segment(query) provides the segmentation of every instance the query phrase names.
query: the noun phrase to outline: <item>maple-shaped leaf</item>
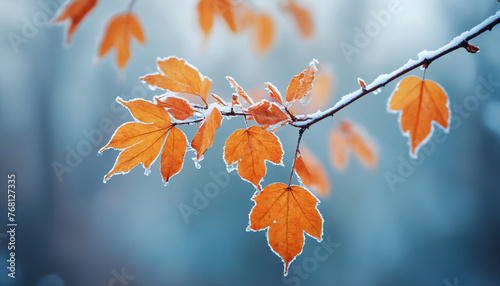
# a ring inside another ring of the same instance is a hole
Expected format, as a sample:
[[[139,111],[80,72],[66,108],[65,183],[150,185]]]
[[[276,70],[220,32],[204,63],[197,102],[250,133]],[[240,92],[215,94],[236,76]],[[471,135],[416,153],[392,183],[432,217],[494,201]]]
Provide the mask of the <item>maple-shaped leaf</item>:
[[[140,23],[136,16],[132,13],[128,12],[123,14],[119,14],[112,18],[105,32],[98,54],[100,58],[104,57],[112,48],[116,48],[116,60],[120,69],[124,68],[130,57],[130,44],[131,38],[135,38],[140,44],[145,44],[146,40]]]
[[[255,16],[255,25],[256,45],[257,49],[260,53],[264,53],[269,50],[272,45],[275,35],[275,30],[273,18],[268,13],[262,13]]]
[[[197,7],[199,15],[199,23],[206,37],[210,34],[213,26],[214,18],[216,14],[222,17],[226,22],[231,31],[236,32],[237,30],[234,13],[234,4],[232,0],[200,0]]]
[[[244,30],[253,26],[255,22],[256,14],[247,3],[239,1],[235,3],[235,17],[237,21],[237,29],[240,31]]]
[[[210,114],[202,125],[197,132],[191,144],[191,147],[196,150],[197,156],[197,161],[201,158],[207,149],[211,147],[213,143],[215,134],[215,130],[221,126],[222,116],[220,112],[217,108],[213,108]]]
[[[195,111],[194,111],[189,102],[184,99],[178,97],[172,96],[168,96],[164,101],[157,100],[157,105],[166,108],[169,113],[176,119],[181,120],[185,120],[193,115]]]
[[[371,139],[366,135],[366,131],[360,126],[355,124],[352,122],[344,120],[340,123],[338,127],[332,130],[330,134],[330,153],[333,165],[338,169],[342,170],[346,167],[350,153],[354,154],[362,164],[369,168],[374,168],[378,162],[376,149]]]
[[[105,182],[112,176],[116,174],[126,174],[137,165],[142,164],[148,173],[151,165],[159,155],[163,145],[161,164],[161,172],[165,183],[182,168],[183,160],[186,148],[187,142],[185,135],[177,128],[172,125],[170,116],[164,108],[160,106],[144,100],[138,99],[126,102],[118,98],[117,101],[129,109],[134,118],[141,122],[132,122],[126,123],[119,127],[113,135],[109,143],[98,152],[100,153],[109,148],[122,150],[119,155],[112,170],[103,178]]]
[[[77,28],[81,22],[95,7],[97,3],[97,0],[74,0],[69,2],[61,9],[58,17],[52,20],[52,23],[62,22],[67,20],[71,21],[67,32],[67,43],[71,42],[72,37]]]
[[[293,185],[291,186],[281,183],[274,183],[264,188],[258,195],[253,198],[255,205],[250,214],[250,222],[248,230],[256,231],[268,229],[267,237],[269,245],[274,252],[281,257],[284,263],[284,274],[287,275],[290,263],[302,252],[305,238],[304,232],[320,241],[322,240],[323,226],[323,219],[317,208],[319,200],[308,191],[302,187]]]
[[[275,103],[271,103],[266,100],[262,100],[262,101],[253,105],[249,107],[247,111],[252,115],[258,124],[263,125],[274,125],[283,121],[289,119],[288,115],[281,110]]]
[[[224,148],[224,160],[228,166],[237,163],[237,170],[241,178],[250,182],[258,188],[260,188],[260,183],[266,173],[266,167],[265,162],[266,160],[276,164],[281,164],[283,154],[283,150],[279,139],[272,133],[259,126],[252,126],[249,128],[236,130],[226,141]]]
[[[314,23],[312,14],[305,8],[297,4],[296,1],[291,0],[286,3],[284,7],[285,11],[287,11],[291,13],[297,25],[302,36],[306,38],[311,38],[314,34]]]
[[[286,101],[290,103],[290,102],[294,102],[303,98],[311,91],[315,77],[315,73],[317,72],[317,66],[318,62],[314,59],[305,70],[300,73],[300,74],[293,77],[288,86],[286,93]]]
[[[388,104],[388,112],[401,112],[399,120],[402,131],[405,136],[409,137],[410,154],[413,158],[417,156],[418,149],[430,139],[433,129],[433,122],[443,128],[447,132],[449,131],[450,113],[448,97],[444,90],[435,82],[428,80],[423,80],[414,76],[409,76],[402,80],[398,85],[396,89],[389,99]]]
[[[150,85],[150,86],[177,93],[185,93],[199,96],[206,104],[206,99],[211,87],[211,80],[207,77],[203,76],[196,68],[183,59],[175,57],[169,57],[165,59],[158,59],[157,63],[160,70],[160,73],[149,74],[139,79]]]
[[[297,175],[300,179],[302,183],[314,192],[324,197],[328,195],[330,188],[330,183],[327,172],[322,165],[314,155],[311,151],[304,146],[300,146],[300,155],[296,159],[294,168]]]

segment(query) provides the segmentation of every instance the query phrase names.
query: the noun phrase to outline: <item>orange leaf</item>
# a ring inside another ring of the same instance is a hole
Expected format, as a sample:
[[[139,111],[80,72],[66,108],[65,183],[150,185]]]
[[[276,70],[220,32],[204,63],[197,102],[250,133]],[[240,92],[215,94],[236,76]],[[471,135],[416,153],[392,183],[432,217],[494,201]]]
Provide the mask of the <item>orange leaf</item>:
[[[303,7],[299,6],[295,1],[288,1],[284,8],[285,10],[291,13],[297,25],[302,36],[306,38],[311,38],[314,34],[314,23],[313,18],[310,12]]]
[[[254,24],[256,16],[255,14],[249,6],[244,2],[236,2],[235,9],[237,21],[238,30],[244,30],[250,27]]]
[[[262,192],[252,199],[256,202],[250,214],[250,224],[248,229],[255,231],[263,230],[268,228],[268,243],[273,251],[282,258],[284,265],[284,273],[287,275],[290,263],[302,252],[304,244],[304,232],[320,241],[322,240],[323,226],[323,219],[317,208],[318,199],[305,189],[296,185],[288,186],[282,183],[274,183],[264,188]]]
[[[330,71],[323,69],[316,74],[313,87],[309,95],[310,101],[304,108],[306,112],[315,112],[319,109],[324,108],[329,101],[332,97],[333,78]]]
[[[300,74],[293,77],[288,86],[286,93],[286,101],[290,102],[302,99],[310,92],[313,86],[313,82],[315,78],[315,74],[317,70],[316,66],[318,62],[314,59],[309,65],[310,66],[300,73]]]
[[[170,117],[163,107],[154,104],[150,102],[139,99],[126,102],[119,98],[116,100],[129,109],[132,115],[141,122],[132,122],[126,123],[119,127],[112,137],[109,143],[98,152],[101,152],[109,148],[119,149],[122,150],[118,157],[112,170],[103,178],[105,182],[112,176],[118,173],[126,174],[133,168],[142,163],[148,174],[151,165],[159,155],[163,145],[161,164],[161,170],[164,181],[167,182],[174,175],[179,172],[182,166],[187,143],[185,135],[178,129],[172,125]]]
[[[410,153],[411,157],[416,157],[419,148],[429,140],[433,130],[432,122],[442,127],[448,133],[450,117],[449,100],[444,90],[436,83],[430,80],[425,81],[413,76],[409,76],[402,80],[389,100],[388,107],[389,112],[401,112],[399,120],[402,131],[405,136],[409,137]]]
[[[237,91],[238,95],[244,98],[248,103],[253,105],[254,103],[253,101],[243,89],[232,77],[228,76],[226,76],[226,78],[230,83],[231,87],[232,87]]]
[[[144,76],[139,79],[150,85],[156,87],[173,92],[180,93],[185,93],[200,96],[203,100],[205,102],[211,86],[211,80],[198,72],[196,68],[183,59],[180,59],[176,57],[169,57],[163,60],[159,59],[157,62],[159,68],[161,72]]]
[[[95,7],[97,3],[97,0],[76,0],[69,2],[63,7],[59,10],[62,11],[58,17],[52,20],[52,23],[62,22],[69,19],[71,22],[67,32],[67,43],[71,42],[72,37],[77,28],[81,22]]]
[[[215,13],[213,4],[214,0],[200,0],[197,7],[199,15],[199,23],[201,28],[205,35],[205,37],[209,35],[213,26],[214,14]]]
[[[281,144],[276,136],[270,132],[259,126],[253,126],[247,129],[240,129],[235,131],[227,140],[224,147],[224,160],[228,166],[237,163],[238,174],[244,179],[253,184],[260,189],[260,181],[264,178],[266,171],[265,161],[267,160],[276,164],[281,164],[283,153]]]
[[[228,106],[228,104],[221,98],[217,95],[213,93],[210,95],[220,104],[224,106]]]
[[[267,87],[266,89],[269,93],[270,96],[272,100],[278,103],[283,106],[285,106],[284,105],[281,94],[280,93],[276,87],[272,84],[268,82],[266,82]]]
[[[260,53],[264,53],[269,50],[273,42],[275,31],[274,22],[272,17],[269,14],[263,13],[256,16],[256,31],[255,29],[256,37],[256,44],[257,48]]]
[[[117,14],[110,22],[106,30],[105,35],[101,44],[99,52],[99,58],[101,58],[109,52],[114,46],[116,50],[116,60],[120,69],[124,68],[130,57],[130,40],[133,36],[139,43],[144,44],[145,40],[144,34],[140,23],[134,14],[131,13]]]
[[[163,180],[165,183],[169,181],[170,178],[179,172],[182,168],[184,160],[184,157],[187,145],[187,139],[183,132],[179,129],[175,127],[172,127],[168,135],[162,150],[161,157],[161,172]]]
[[[117,98],[117,101],[129,109],[134,118],[142,122],[147,123],[152,123],[159,127],[167,127],[171,125],[171,119],[169,115],[166,110],[162,107],[154,104],[148,101],[140,99],[136,99],[126,102],[121,99],[122,98]]]
[[[289,119],[289,118],[277,105],[266,100],[265,100],[253,105],[248,108],[248,112],[252,115],[258,124],[265,125],[274,125],[282,121]]]
[[[116,130],[111,139],[109,143],[98,152],[101,153],[105,150],[109,148],[117,149],[119,150],[127,148],[145,140],[151,133],[157,132],[159,127],[153,124],[145,124],[138,122],[130,122],[122,125]]]
[[[295,164],[294,168],[297,175],[300,179],[302,183],[314,192],[324,197],[327,196],[330,189],[330,182],[326,171],[321,164],[313,154],[305,146],[301,146],[300,151],[300,156],[296,158]]]
[[[226,22],[229,28],[235,33],[237,29],[234,14],[234,3],[230,0],[200,0],[197,7],[199,15],[199,23],[206,37],[209,35],[212,29],[215,14],[220,15]]]
[[[112,170],[105,176],[104,180],[107,181],[112,176],[118,173],[125,174],[140,163],[142,163],[145,169],[148,170],[150,166],[158,156],[161,150],[162,145],[166,135],[171,126],[162,128],[156,127],[155,131],[151,132],[144,140],[122,151],[119,155]]]
[[[215,130],[221,126],[222,118],[220,111],[215,107],[211,112],[206,121],[202,125],[199,129],[194,138],[190,146],[197,151],[197,161],[201,158],[207,149],[211,147],[213,143],[215,134]]]
[[[179,120],[185,120],[193,115],[195,111],[194,111],[189,103],[189,102],[184,99],[177,97],[173,96],[169,96],[167,97],[166,97],[165,101],[159,101],[158,99],[157,105],[168,109],[168,112],[175,118]]]
[[[358,82],[360,86],[362,89],[366,89],[367,86],[366,85],[365,81],[363,79],[359,78],[358,78]]]
[[[234,2],[231,0],[216,0],[214,1],[215,11],[216,13],[223,17],[226,22],[226,23],[232,32],[236,32],[237,30],[234,13]]]
[[[339,126],[332,131],[330,135],[330,150],[332,162],[337,169],[344,169],[347,164],[348,156],[350,152],[353,152],[360,162],[364,164],[366,167],[373,168],[377,165],[377,155],[375,146],[366,134],[365,130],[351,122],[347,121],[342,121]]]

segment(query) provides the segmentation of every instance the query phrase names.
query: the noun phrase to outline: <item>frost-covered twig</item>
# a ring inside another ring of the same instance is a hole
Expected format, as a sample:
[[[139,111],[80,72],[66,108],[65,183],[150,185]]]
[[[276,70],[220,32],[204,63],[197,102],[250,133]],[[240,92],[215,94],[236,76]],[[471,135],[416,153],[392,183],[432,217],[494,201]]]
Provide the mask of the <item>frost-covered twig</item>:
[[[495,26],[500,23],[500,10],[481,23],[470,30],[463,33],[459,36],[455,38],[448,44],[434,51],[423,51],[418,54],[418,60],[409,60],[405,65],[389,74],[383,74],[377,77],[372,83],[367,86],[344,96],[332,107],[322,112],[318,112],[311,115],[297,116],[292,125],[299,128],[307,128],[316,123],[328,117],[332,116],[336,113],[360,98],[381,88],[387,84],[422,65],[425,69],[433,61],[443,56],[460,48],[465,48],[469,53],[474,53],[479,50],[467,42],[485,32],[492,29]]]

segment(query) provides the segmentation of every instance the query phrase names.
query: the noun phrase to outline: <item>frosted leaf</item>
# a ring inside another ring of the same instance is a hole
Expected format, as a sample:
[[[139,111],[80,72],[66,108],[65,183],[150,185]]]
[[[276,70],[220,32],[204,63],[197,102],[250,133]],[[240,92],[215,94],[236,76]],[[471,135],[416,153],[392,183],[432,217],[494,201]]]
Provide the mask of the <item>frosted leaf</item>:
[[[237,170],[237,162],[234,163],[230,165],[227,165],[226,168],[227,172],[229,173],[235,170]]]

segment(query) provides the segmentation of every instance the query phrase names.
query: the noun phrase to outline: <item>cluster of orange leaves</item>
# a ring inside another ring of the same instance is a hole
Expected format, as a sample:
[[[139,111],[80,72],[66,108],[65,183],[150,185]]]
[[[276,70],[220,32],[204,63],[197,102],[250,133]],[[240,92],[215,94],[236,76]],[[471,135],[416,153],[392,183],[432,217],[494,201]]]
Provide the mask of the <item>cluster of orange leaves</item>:
[[[200,0],[198,4],[199,24],[206,38],[213,28],[215,16],[219,16],[224,19],[231,32],[237,32],[254,29],[256,49],[261,53],[268,51],[272,44],[275,36],[275,26],[273,18],[269,13],[255,11],[247,3],[230,0]],[[98,51],[98,55],[100,59],[110,52],[112,48],[116,49],[116,63],[120,69],[124,69],[130,58],[130,42],[133,37],[141,44],[146,44],[144,32],[138,18],[129,8],[125,12],[119,13],[112,17],[106,29]],[[83,20],[97,5],[98,0],[70,0],[60,10],[57,16],[53,19],[51,23],[62,23],[68,20],[69,24],[67,32],[67,42],[70,43],[76,30]],[[306,38],[312,37],[314,33],[314,26],[312,14],[305,8],[301,6],[293,0],[289,0],[283,7],[283,11],[289,12],[293,17],[301,34]]]
[[[285,273],[289,264],[302,250],[304,242],[303,231],[320,240],[323,220],[316,207],[319,201],[306,187],[321,196],[327,196],[330,188],[330,183],[327,172],[314,154],[302,145],[297,151],[294,167],[295,172],[305,187],[275,183],[262,188],[261,183],[266,174],[266,161],[282,165],[283,147],[274,132],[285,125],[295,123],[298,115],[294,108],[298,101],[327,102],[324,98],[330,92],[324,88],[332,88],[327,72],[320,73],[317,86],[313,87],[317,72],[317,61],[312,61],[306,69],[291,79],[284,97],[273,84],[265,82],[268,97],[257,102],[231,77],[226,78],[235,91],[229,103],[210,91],[212,81],[183,59],[171,57],[157,60],[159,72],[145,76],[140,79],[152,87],[164,90],[166,94],[155,97],[153,102],[141,99],[123,101],[120,97],[116,100],[128,109],[136,121],[125,123],[117,129],[110,141],[100,152],[110,148],[121,150],[113,168],[105,177],[105,181],[115,174],[123,174],[140,164],[149,171],[151,165],[159,156],[161,174],[165,184],[182,169],[188,142],[185,134],[178,127],[183,125],[198,124],[198,130],[189,144],[196,153],[195,161],[199,162],[204,154],[213,144],[216,131],[221,125],[224,117],[243,116],[247,127],[233,132],[225,142],[223,158],[227,166],[234,165],[241,178],[255,186],[258,191],[254,199],[256,204],[251,213],[250,230],[262,230],[269,227],[269,243],[273,250],[280,255],[285,263]],[[377,161],[375,148],[359,126],[349,121],[342,121],[332,132],[331,149],[333,165],[340,169],[345,166],[349,152],[353,152],[367,166],[374,167]],[[321,98],[315,101],[308,98],[316,95]],[[197,98],[202,105],[190,102]]]
[[[271,13],[258,10],[243,1],[225,0],[201,0],[198,4],[199,20],[199,24],[205,36],[208,37],[212,30],[216,16],[221,17],[233,33],[243,32],[249,30],[253,31],[255,47],[259,53],[263,53],[269,50],[274,40],[276,31],[275,19]],[[306,7],[301,5],[294,0],[288,0],[281,7],[284,12],[290,14],[296,25],[301,35],[305,38],[311,38],[314,34],[314,23],[312,14]]]

